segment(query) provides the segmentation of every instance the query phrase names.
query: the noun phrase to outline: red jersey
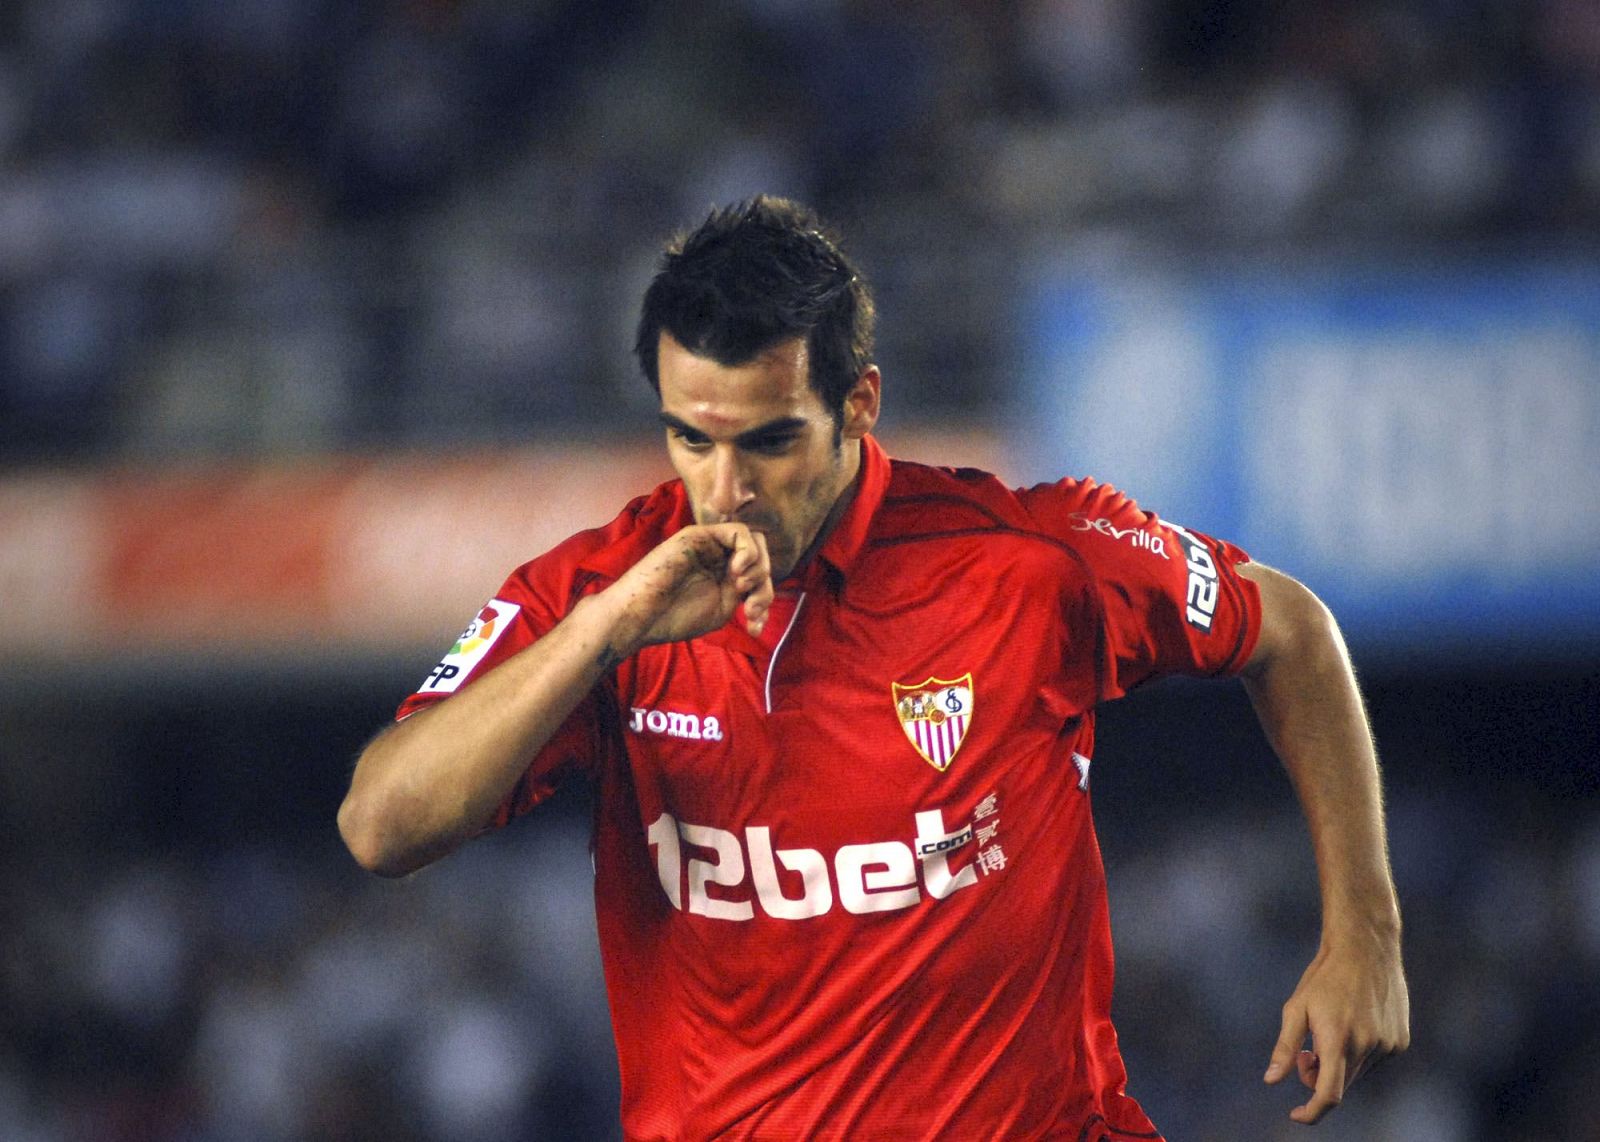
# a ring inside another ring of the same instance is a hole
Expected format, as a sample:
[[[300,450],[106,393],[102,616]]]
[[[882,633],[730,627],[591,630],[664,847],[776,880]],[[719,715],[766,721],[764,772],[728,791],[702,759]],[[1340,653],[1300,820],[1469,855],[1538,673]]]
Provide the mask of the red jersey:
[[[867,438],[855,499],[802,573],[782,585],[764,636],[752,639],[737,622],[696,640],[643,648],[600,683],[532,762],[495,823],[532,808],[568,775],[585,774],[598,785],[593,840],[599,933],[620,1063],[623,1125],[628,1139],[1154,1139],[1160,1135],[1130,1096],[1110,1017],[1112,959],[1105,882],[1087,794],[1095,706],[1159,675],[1235,673],[1249,658],[1260,622],[1257,591],[1234,567],[1248,557],[1234,547],[1157,519],[1111,488],[1077,480],[1012,491],[988,474],[891,461]],[[608,527],[582,533],[516,571],[400,714],[438,699],[540,638],[583,596],[602,589],[693,516],[680,482],[633,501]]]

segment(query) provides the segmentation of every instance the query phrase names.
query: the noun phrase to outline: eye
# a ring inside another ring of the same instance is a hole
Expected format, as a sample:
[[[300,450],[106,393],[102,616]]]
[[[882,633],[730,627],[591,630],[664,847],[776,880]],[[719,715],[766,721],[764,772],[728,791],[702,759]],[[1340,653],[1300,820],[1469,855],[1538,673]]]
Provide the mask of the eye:
[[[703,451],[709,447],[711,442],[708,437],[696,432],[677,428],[671,428],[668,435],[682,447],[693,452]]]
[[[764,455],[778,455],[788,450],[797,441],[797,434],[791,433],[784,433],[768,436],[763,436],[749,442],[744,446],[750,451]]]

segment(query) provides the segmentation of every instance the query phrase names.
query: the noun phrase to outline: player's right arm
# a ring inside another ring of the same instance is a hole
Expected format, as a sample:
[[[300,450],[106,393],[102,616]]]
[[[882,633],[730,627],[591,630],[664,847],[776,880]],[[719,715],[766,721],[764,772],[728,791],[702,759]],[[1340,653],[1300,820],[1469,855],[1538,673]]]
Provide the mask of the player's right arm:
[[[774,593],[764,536],[737,523],[687,527],[666,539],[605,590],[584,598],[548,633],[464,689],[384,730],[363,749],[337,818],[341,836],[358,863],[381,876],[402,876],[446,855],[483,828],[513,788],[533,757],[608,670],[644,645],[694,638],[724,626],[743,602],[747,627],[758,635]]]

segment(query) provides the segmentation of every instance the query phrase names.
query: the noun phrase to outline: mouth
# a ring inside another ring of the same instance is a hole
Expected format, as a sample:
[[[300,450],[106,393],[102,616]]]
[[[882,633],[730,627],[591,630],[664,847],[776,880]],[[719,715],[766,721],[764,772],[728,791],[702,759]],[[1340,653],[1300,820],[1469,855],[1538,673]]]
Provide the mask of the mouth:
[[[720,518],[714,522],[743,524],[753,532],[759,532],[770,540],[779,529],[776,521],[766,516],[734,516]]]

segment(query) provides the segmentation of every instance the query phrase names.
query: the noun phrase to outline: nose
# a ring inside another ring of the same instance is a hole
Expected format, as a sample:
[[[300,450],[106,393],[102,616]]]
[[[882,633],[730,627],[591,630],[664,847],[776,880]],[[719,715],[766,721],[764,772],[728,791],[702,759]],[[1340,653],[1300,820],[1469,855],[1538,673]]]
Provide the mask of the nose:
[[[706,505],[710,512],[722,519],[733,520],[743,506],[754,499],[754,492],[736,449],[730,445],[724,444],[714,447],[711,458],[711,485],[707,496]]]

